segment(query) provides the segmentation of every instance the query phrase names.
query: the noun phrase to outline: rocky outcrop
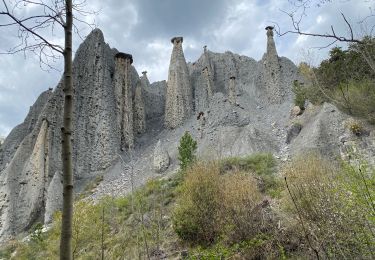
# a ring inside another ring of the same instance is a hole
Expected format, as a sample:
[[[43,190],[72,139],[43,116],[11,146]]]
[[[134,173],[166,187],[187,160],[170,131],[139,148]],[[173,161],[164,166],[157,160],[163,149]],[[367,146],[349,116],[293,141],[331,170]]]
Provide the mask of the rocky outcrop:
[[[302,109],[298,106],[295,106],[291,109],[290,114],[290,118],[292,119],[302,114],[303,113]]]
[[[265,91],[265,99],[271,103],[282,103],[285,94],[284,87],[286,87],[282,84],[281,73],[281,66],[273,37],[273,27],[267,25],[266,29],[267,33],[267,50],[262,59],[262,65],[263,67],[262,72],[260,75],[261,84]]]
[[[165,171],[169,166],[170,162],[170,158],[168,152],[163,148],[160,140],[159,140],[156,145],[154,149],[153,158],[153,166],[154,170],[158,173],[161,173]]]
[[[59,191],[56,185],[57,181],[50,182],[61,172],[61,134],[63,103],[62,81],[55,90],[51,89],[41,94],[30,110],[24,122],[12,130],[6,139],[0,151],[0,193],[1,197],[0,204],[0,239],[3,240],[11,237],[27,229],[36,221],[49,221],[51,213],[61,205],[61,197],[52,194]],[[115,71],[115,61],[114,57],[117,51],[109,47],[104,41],[101,30],[95,29],[86,39],[77,50],[73,65],[73,79],[75,91],[74,100],[73,139],[73,156],[75,191],[80,191],[88,181],[109,167],[116,158],[121,146],[121,139],[120,130],[116,123],[116,94],[114,90],[113,79]],[[139,79],[138,75],[134,68],[129,67],[131,86],[134,86]]]
[[[166,81],[155,82],[150,85],[147,78],[141,77],[142,88],[144,100],[145,108],[146,121],[156,119],[164,116],[166,100],[165,95],[166,97],[166,90],[167,86]]]
[[[173,47],[169,68],[166,96],[165,121],[165,126],[169,128],[175,128],[180,125],[189,117],[192,112],[192,89],[190,84],[189,73],[187,65],[185,59],[182,47],[183,37],[175,37],[171,40]]]
[[[45,106],[48,101],[52,95],[52,90],[50,89],[40,94],[35,103],[30,107],[29,112],[26,117],[23,123],[15,127],[10,133],[4,141],[3,145],[1,146],[0,157],[0,173],[10,161],[19,147],[22,141],[27,135],[31,133],[37,124],[38,118]]]
[[[60,172],[56,172],[53,177],[47,189],[46,197],[45,201],[45,205],[44,222],[47,224],[52,222],[54,213],[62,208],[62,194],[63,190],[62,179],[62,173]]]
[[[288,127],[286,139],[286,143],[288,144],[296,137],[297,137],[300,132],[301,132],[302,126],[300,123],[293,123],[292,125]]]
[[[43,208],[44,187],[45,181],[48,177],[49,154],[49,142],[48,138],[49,124],[46,119],[41,121],[38,127],[39,131],[34,131],[23,140],[12,159],[4,170],[1,175],[1,184],[0,193],[3,200],[0,201],[1,215],[0,225],[2,238],[10,238],[29,226],[33,221],[37,220]]]

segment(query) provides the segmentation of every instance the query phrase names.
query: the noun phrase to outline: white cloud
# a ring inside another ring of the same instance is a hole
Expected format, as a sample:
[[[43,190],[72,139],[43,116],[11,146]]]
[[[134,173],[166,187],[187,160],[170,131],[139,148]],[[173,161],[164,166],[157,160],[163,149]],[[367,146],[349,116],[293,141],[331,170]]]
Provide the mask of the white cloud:
[[[322,15],[318,15],[316,19],[317,24],[320,24],[324,22],[325,20],[325,19]]]

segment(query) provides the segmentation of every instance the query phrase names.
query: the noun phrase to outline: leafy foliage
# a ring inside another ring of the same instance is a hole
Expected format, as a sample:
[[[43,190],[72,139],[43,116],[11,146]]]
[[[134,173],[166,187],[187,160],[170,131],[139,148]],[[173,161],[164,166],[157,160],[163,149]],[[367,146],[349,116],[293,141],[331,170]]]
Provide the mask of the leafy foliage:
[[[179,146],[178,148],[179,154],[178,158],[180,162],[180,166],[182,170],[185,170],[195,159],[195,154],[197,147],[197,143],[192,137],[188,131],[186,131],[182,137],[181,137]]]
[[[296,80],[296,81],[293,82],[292,90],[295,95],[294,99],[294,103],[295,105],[300,107],[301,109],[305,109],[306,92],[302,84]]]
[[[335,47],[330,50],[329,58],[322,61],[320,65],[316,68],[312,68],[305,63],[301,63],[298,69],[308,82],[302,89],[302,94],[298,88],[294,90],[296,94],[296,103],[300,103],[304,92],[307,99],[314,104],[320,104],[326,101],[335,103],[340,109],[347,113],[367,119],[371,123],[375,123],[375,60],[372,58],[375,57],[375,38],[364,37],[363,44],[355,43],[350,44],[347,50],[344,50],[340,47]]]

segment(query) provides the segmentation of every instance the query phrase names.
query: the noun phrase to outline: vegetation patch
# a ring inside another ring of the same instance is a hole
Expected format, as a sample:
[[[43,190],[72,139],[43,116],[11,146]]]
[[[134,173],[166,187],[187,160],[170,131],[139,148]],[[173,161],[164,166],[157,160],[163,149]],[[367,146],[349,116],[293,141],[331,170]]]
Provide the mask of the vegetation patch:
[[[316,253],[322,259],[373,259],[375,250],[374,224],[375,170],[362,161],[356,168],[344,163],[334,163],[313,154],[306,154],[283,168],[282,172],[286,179],[281,182],[275,175],[276,164],[272,156],[267,154],[256,154],[248,157],[237,157],[211,162],[196,162],[172,178],[160,180],[151,180],[134,193],[124,197],[116,198],[108,197],[95,204],[82,200],[75,202],[73,224],[73,247],[74,259],[100,259],[102,255],[107,259],[156,259],[160,258],[207,259],[305,259],[316,258]],[[61,216],[59,212],[55,215],[53,224],[47,232],[41,232],[42,228],[41,224],[35,225],[28,241],[12,241],[0,251],[0,257],[7,259],[58,259]],[[277,196],[271,197],[268,190],[263,190],[259,183],[265,176],[273,176],[279,188]]]
[[[362,163],[356,168],[345,163],[341,165],[335,165],[319,156],[313,154],[295,160],[285,171],[285,178],[288,188],[287,202],[282,205],[289,207],[300,224],[300,232],[305,235],[309,248],[322,258],[338,259],[375,258],[375,237],[373,231],[375,227],[375,207],[373,198],[375,198],[375,171]]]

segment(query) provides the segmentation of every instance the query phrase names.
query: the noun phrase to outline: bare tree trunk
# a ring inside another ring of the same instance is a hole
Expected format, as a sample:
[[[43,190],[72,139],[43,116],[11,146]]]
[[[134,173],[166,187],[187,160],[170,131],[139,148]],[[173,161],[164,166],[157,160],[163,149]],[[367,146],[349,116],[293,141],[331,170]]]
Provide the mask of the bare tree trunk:
[[[64,110],[62,134],[62,154],[63,176],[63,200],[62,223],[61,229],[60,252],[60,260],[72,260],[72,226],[73,204],[73,178],[72,155],[72,139],[71,141],[72,129],[73,103],[73,90],[72,67],[72,26],[73,22],[72,5],[72,0],[65,0],[66,12],[66,23],[64,27],[65,37],[64,60]]]
[[[101,259],[104,260],[104,227],[105,223],[104,219],[105,215],[105,209],[103,205],[102,212],[102,227],[101,242]]]

